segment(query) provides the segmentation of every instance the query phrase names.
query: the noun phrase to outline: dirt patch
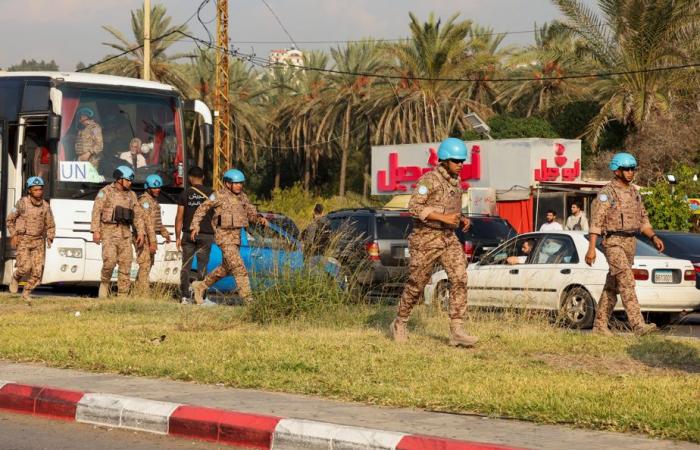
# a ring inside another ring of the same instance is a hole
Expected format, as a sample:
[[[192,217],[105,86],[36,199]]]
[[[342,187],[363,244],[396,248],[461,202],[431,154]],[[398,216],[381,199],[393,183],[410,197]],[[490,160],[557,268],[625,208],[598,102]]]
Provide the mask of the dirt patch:
[[[616,358],[610,357],[600,357],[585,355],[534,354],[533,359],[543,363],[552,368],[559,369],[565,369],[581,371],[593,373],[603,373],[611,375],[624,375],[638,373],[648,373],[667,374],[675,371],[673,370],[656,367],[651,367],[644,363],[623,357]]]

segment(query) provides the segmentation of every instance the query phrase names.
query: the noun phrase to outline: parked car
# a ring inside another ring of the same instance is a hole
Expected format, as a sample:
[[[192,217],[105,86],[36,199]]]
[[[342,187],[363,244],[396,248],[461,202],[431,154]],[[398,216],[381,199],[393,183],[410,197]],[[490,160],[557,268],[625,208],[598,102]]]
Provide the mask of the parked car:
[[[240,255],[249,274],[253,287],[256,283],[272,281],[275,275],[282,269],[300,270],[304,265],[304,260],[301,250],[300,242],[283,229],[271,221],[269,227],[254,225],[241,231],[241,240]],[[216,282],[210,289],[223,292],[230,292],[236,289],[235,280],[230,275]],[[213,244],[206,272],[211,272],[222,263],[222,253],[218,245]],[[192,274],[196,273],[197,262],[195,257],[192,270]]]
[[[656,231],[656,234],[663,240],[665,247],[664,253],[674,258],[689,260],[693,263],[696,274],[696,288],[700,290],[700,234],[694,233],[674,231]],[[640,240],[647,243],[651,243],[646,236],[639,236]]]
[[[518,234],[514,227],[505,219],[498,216],[480,215],[467,215],[471,222],[471,226],[465,231],[457,229],[456,234],[461,243],[469,262],[476,262],[486,253],[495,248],[508,239],[512,238]]]
[[[595,315],[596,303],[602,292],[608,268],[604,255],[598,247],[596,262],[590,267],[583,261],[588,248],[587,233],[580,231],[529,232],[511,239],[484,256],[481,261],[468,267],[469,285],[469,302],[471,306],[495,307],[512,307],[558,311],[572,328],[591,328]],[[633,268],[639,302],[643,312],[661,313],[656,317],[665,317],[700,309],[700,294],[695,287],[695,269],[689,261],[672,258],[662,254],[643,242],[638,242]],[[447,276],[443,270],[435,273],[423,292],[427,302],[436,301],[446,304],[449,297]],[[532,250],[526,255],[521,253],[526,240],[531,242]],[[508,257],[520,257],[521,264],[507,264]],[[622,304],[618,301],[615,310],[623,310]]]

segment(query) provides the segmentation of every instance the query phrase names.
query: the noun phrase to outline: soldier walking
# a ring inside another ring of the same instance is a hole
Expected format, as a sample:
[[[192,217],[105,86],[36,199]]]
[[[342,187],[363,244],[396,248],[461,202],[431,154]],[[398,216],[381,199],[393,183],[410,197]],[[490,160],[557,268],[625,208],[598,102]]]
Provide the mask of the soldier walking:
[[[639,305],[635,290],[635,282],[632,269],[636,247],[636,233],[640,232],[649,237],[659,252],[664,252],[664,243],[654,232],[638,190],[631,184],[637,167],[637,162],[633,155],[626,153],[617,153],[613,157],[609,165],[615,176],[600,192],[596,200],[597,204],[593,211],[592,222],[590,226],[589,248],[584,261],[590,266],[596,261],[596,244],[599,236],[603,237],[602,246],[609,268],[604,288],[599,301],[593,328],[594,332],[605,335],[613,335],[608,326],[609,318],[617,301],[618,291],[633,331],[640,336],[657,330],[655,324],[645,324]]]
[[[130,189],[134,178],[134,172],[129,166],[119,166],[113,173],[114,182],[106,186],[99,191],[93,205],[91,228],[94,243],[102,244],[102,255],[103,263],[99,293],[100,298],[108,297],[109,291],[109,286],[114,268],[118,265],[118,293],[125,296],[130,290],[130,273],[133,256],[132,237],[132,226],[136,231],[136,248],[142,247],[145,241],[145,234],[144,215],[135,193]]]
[[[143,293],[147,293],[149,286],[149,277],[154,261],[154,257],[157,250],[157,241],[156,234],[160,234],[165,239],[166,243],[171,243],[170,235],[162,221],[161,207],[158,200],[163,182],[162,178],[156,174],[152,174],[147,177],[145,183],[146,191],[137,199],[144,213],[145,237],[145,241],[143,245],[137,249],[137,260],[139,267],[136,282],[137,288]]]
[[[439,262],[445,269],[451,284],[449,313],[450,323],[450,332],[449,345],[471,347],[477,343],[479,338],[467,335],[463,328],[463,320],[467,306],[467,263],[459,241],[453,231],[460,225],[465,231],[470,225],[469,219],[461,215],[462,190],[460,184],[459,174],[468,155],[467,147],[462,140],[450,137],[441,143],[438,150],[439,166],[434,170],[422,176],[409,202],[409,211],[414,219],[414,227],[409,239],[410,260],[409,275],[400,300],[396,319],[391,323],[391,332],[395,341],[404,342],[408,339],[407,324],[410,315],[432,273],[435,263]]]
[[[208,288],[229,273],[234,276],[238,290],[240,296],[246,304],[252,302],[252,294],[247,271],[240,256],[241,230],[251,223],[256,223],[267,227],[268,221],[264,218],[259,216],[256,209],[250,202],[243,190],[244,174],[236,169],[230,169],[224,173],[223,178],[224,187],[211,194],[208,200],[201,204],[197,209],[191,223],[191,240],[196,241],[200,228],[200,223],[210,209],[214,210],[212,221],[215,235],[215,242],[221,248],[223,260],[222,264],[206,276],[203,281],[197,281],[191,284],[196,304],[203,304],[203,296]]]
[[[49,205],[43,198],[43,190],[44,182],[41,177],[34,176],[29,178],[26,184],[28,195],[20,199],[7,218],[7,227],[11,245],[16,251],[16,269],[10,282],[9,289],[11,293],[17,293],[20,281],[27,276],[27,282],[23,291],[22,298],[29,303],[31,291],[41,282],[45,258],[45,247],[50,248],[55,237],[55,222]]]

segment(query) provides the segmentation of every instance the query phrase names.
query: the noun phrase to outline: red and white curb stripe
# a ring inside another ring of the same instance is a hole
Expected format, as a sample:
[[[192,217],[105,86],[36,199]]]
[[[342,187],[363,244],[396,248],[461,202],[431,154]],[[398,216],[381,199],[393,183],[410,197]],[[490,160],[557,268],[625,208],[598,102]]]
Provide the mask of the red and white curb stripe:
[[[91,424],[213,441],[219,443],[261,449],[312,449],[433,450],[511,450],[515,448],[481,443],[477,443],[334,424],[315,421],[284,418],[185,405],[110,394],[86,393],[40,386],[24,385],[0,380],[0,410],[5,410]]]

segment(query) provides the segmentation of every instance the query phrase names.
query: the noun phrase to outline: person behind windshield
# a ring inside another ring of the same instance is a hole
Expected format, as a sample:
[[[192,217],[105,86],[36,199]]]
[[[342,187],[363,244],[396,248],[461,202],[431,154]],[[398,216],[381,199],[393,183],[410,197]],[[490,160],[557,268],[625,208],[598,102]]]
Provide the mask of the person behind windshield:
[[[529,256],[531,252],[534,247],[534,240],[529,239],[522,242],[522,245],[520,251],[521,254],[518,256],[509,256],[506,260],[507,264],[511,265],[524,264]]]
[[[125,161],[131,165],[134,170],[143,167],[147,165],[145,158],[141,152],[142,145],[142,141],[138,138],[132,138],[129,144],[129,150],[120,154],[119,157],[120,159]]]
[[[97,169],[100,159],[103,149],[103,138],[101,126],[93,119],[94,115],[94,111],[89,107],[85,106],[78,109],[77,114],[81,128],[78,132],[75,144],[75,153],[78,161],[89,161]]]

